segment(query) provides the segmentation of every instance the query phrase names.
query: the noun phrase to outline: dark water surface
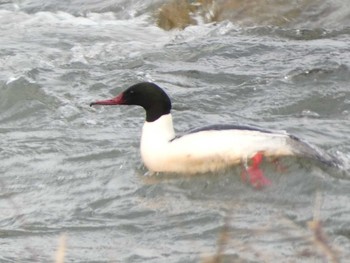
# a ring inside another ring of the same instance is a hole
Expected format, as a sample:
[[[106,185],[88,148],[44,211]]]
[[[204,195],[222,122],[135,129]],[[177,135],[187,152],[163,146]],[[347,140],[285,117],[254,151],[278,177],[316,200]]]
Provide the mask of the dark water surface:
[[[224,247],[226,262],[332,262],[333,258],[325,248],[319,250],[307,222],[321,219],[327,242],[337,260],[344,263],[349,257],[350,241],[350,88],[350,8],[347,1],[329,1],[315,10],[297,15],[295,24],[241,26],[231,20],[187,27],[183,30],[164,31],[156,26],[154,14],[163,1],[71,1],[0,1],[0,262],[54,262],[61,234],[66,234],[65,262],[203,262],[217,253],[224,235],[227,243]],[[139,155],[139,139],[145,113],[138,107],[89,107],[90,102],[115,95],[127,87],[141,81],[153,81],[165,88],[173,99],[175,128],[181,131],[207,124],[238,122],[258,125],[266,128],[287,130],[337,156],[344,161],[344,171],[322,170],[315,164],[293,159],[281,160],[289,170],[280,174],[268,163],[264,165],[265,174],[274,182],[271,187],[258,191],[241,182],[239,167],[223,173],[192,177],[164,175],[146,176]],[[318,12],[324,16],[314,16]]]

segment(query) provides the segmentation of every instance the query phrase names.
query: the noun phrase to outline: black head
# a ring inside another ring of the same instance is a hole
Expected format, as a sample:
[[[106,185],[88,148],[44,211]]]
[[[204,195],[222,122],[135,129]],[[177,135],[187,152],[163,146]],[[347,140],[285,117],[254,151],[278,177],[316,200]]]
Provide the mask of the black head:
[[[156,120],[163,115],[170,113],[171,107],[171,102],[168,96],[160,87],[153,83],[147,82],[144,82],[133,85],[116,97],[110,100],[98,101],[90,104],[90,106],[95,105],[138,105],[144,108],[146,112],[146,121],[151,122]]]

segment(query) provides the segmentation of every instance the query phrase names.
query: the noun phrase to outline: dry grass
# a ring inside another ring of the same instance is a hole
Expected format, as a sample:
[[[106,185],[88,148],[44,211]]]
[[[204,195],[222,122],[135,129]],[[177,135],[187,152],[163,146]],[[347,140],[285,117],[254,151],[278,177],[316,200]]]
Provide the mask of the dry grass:
[[[249,255],[253,255],[260,262],[300,262],[299,260],[303,258],[314,258],[315,262],[319,262],[340,263],[341,251],[335,248],[330,239],[326,234],[320,220],[320,211],[322,200],[321,192],[317,192],[316,194],[313,219],[304,227],[299,226],[285,216],[274,216],[273,221],[284,226],[284,230],[275,230],[275,224],[266,227],[258,229],[252,231],[252,235],[258,238],[260,236],[266,234],[273,234],[277,231],[284,236],[293,238],[296,237],[304,237],[305,241],[310,245],[306,247],[300,246],[300,252],[295,254],[292,259],[280,258],[276,255],[255,249],[253,245],[240,240],[239,238],[234,238],[230,230],[231,222],[231,217],[229,214],[227,217],[218,236],[216,251],[213,256],[206,257],[201,260],[201,263],[212,263],[233,262],[225,260],[225,253],[228,248],[234,248],[235,251],[244,252],[248,252]],[[247,261],[242,258],[240,259],[234,259],[234,263]]]
[[[66,234],[64,233],[60,235],[58,247],[57,249],[55,259],[55,263],[64,263],[65,258],[66,246]]]
[[[308,228],[311,232],[311,242],[314,248],[329,262],[335,263],[339,263],[339,252],[334,249],[328,237],[325,233],[323,229],[322,224],[320,220],[320,213],[322,201],[322,196],[319,191],[316,194],[314,210],[313,220],[308,222]]]
[[[225,254],[226,246],[229,244],[230,240],[230,225],[231,217],[229,214],[225,219],[224,224],[218,236],[216,253],[215,253],[213,257],[208,257],[210,258],[203,259],[202,263],[218,263],[223,262]]]

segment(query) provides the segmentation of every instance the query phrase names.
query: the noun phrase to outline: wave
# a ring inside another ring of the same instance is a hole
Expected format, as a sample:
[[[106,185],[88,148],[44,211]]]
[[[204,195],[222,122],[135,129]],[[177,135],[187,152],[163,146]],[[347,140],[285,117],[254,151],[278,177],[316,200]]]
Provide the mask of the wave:
[[[20,121],[21,122],[27,123],[36,118],[43,112],[41,111],[47,111],[50,107],[54,107],[57,105],[57,101],[51,96],[46,93],[39,84],[33,82],[26,77],[22,76],[17,78],[13,78],[7,81],[7,83],[0,83],[0,120],[2,124],[7,123]]]
[[[348,66],[344,64],[339,64],[335,65],[325,65],[306,69],[302,68],[297,68],[289,72],[285,77],[286,80],[292,80],[295,82],[311,82],[323,80],[335,80],[338,82],[342,81],[346,82],[350,80],[350,70]]]
[[[69,1],[69,5],[66,1],[56,0],[44,1],[46,0],[25,0],[19,1],[13,0],[9,0],[3,3],[0,2],[0,8],[12,11],[21,11],[30,14],[41,12],[52,12],[50,13],[62,12],[70,14],[77,17],[84,17],[91,13],[113,13],[117,19],[124,20],[153,12],[165,1],[161,0],[147,0],[149,1],[139,0],[130,1],[128,0],[88,0],[90,1],[82,0]]]
[[[88,20],[100,20],[98,14],[107,14],[107,17],[102,17],[103,20],[126,20],[146,15],[148,17],[154,17],[153,22],[157,24],[160,28],[167,30],[175,29],[182,29],[191,25],[195,25],[225,21],[230,21],[235,24],[243,27],[266,26],[273,26],[285,28],[298,28],[307,29],[314,28],[343,30],[345,28],[349,28],[350,22],[350,7],[346,1],[338,0],[302,0],[294,2],[287,1],[273,0],[268,1],[256,0],[249,1],[241,0],[170,0],[165,3],[161,0],[152,0],[148,1],[138,0],[133,1],[123,0],[119,1],[109,0],[89,0],[91,1],[78,0],[73,3],[67,4],[66,2],[57,0],[50,1],[36,0],[26,0],[22,1],[6,1],[0,5],[0,9],[12,11],[20,11],[28,14],[41,13],[47,12],[61,14],[58,18],[64,19],[64,14],[83,19],[88,18],[86,22],[91,22]]]

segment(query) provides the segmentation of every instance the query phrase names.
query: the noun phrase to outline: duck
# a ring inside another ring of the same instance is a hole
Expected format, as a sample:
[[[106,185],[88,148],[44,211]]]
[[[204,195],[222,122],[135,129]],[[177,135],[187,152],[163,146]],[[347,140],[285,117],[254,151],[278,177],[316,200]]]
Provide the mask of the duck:
[[[193,129],[180,135],[175,134],[171,112],[172,106],[171,100],[165,91],[156,84],[151,82],[142,82],[131,86],[114,98],[92,102],[89,106],[100,105],[133,105],[140,106],[146,111],[146,117],[142,129],[140,145],[140,150],[142,161],[150,173],[166,173],[187,174],[214,173],[241,164],[242,168],[242,179],[249,182],[254,187],[259,188],[271,184],[270,180],[264,176],[260,166],[264,158],[276,161],[279,157],[292,156],[313,159],[327,166],[337,166],[339,163],[337,159],[319,148],[295,136],[284,131],[276,131],[249,125],[233,124],[216,124]]]

